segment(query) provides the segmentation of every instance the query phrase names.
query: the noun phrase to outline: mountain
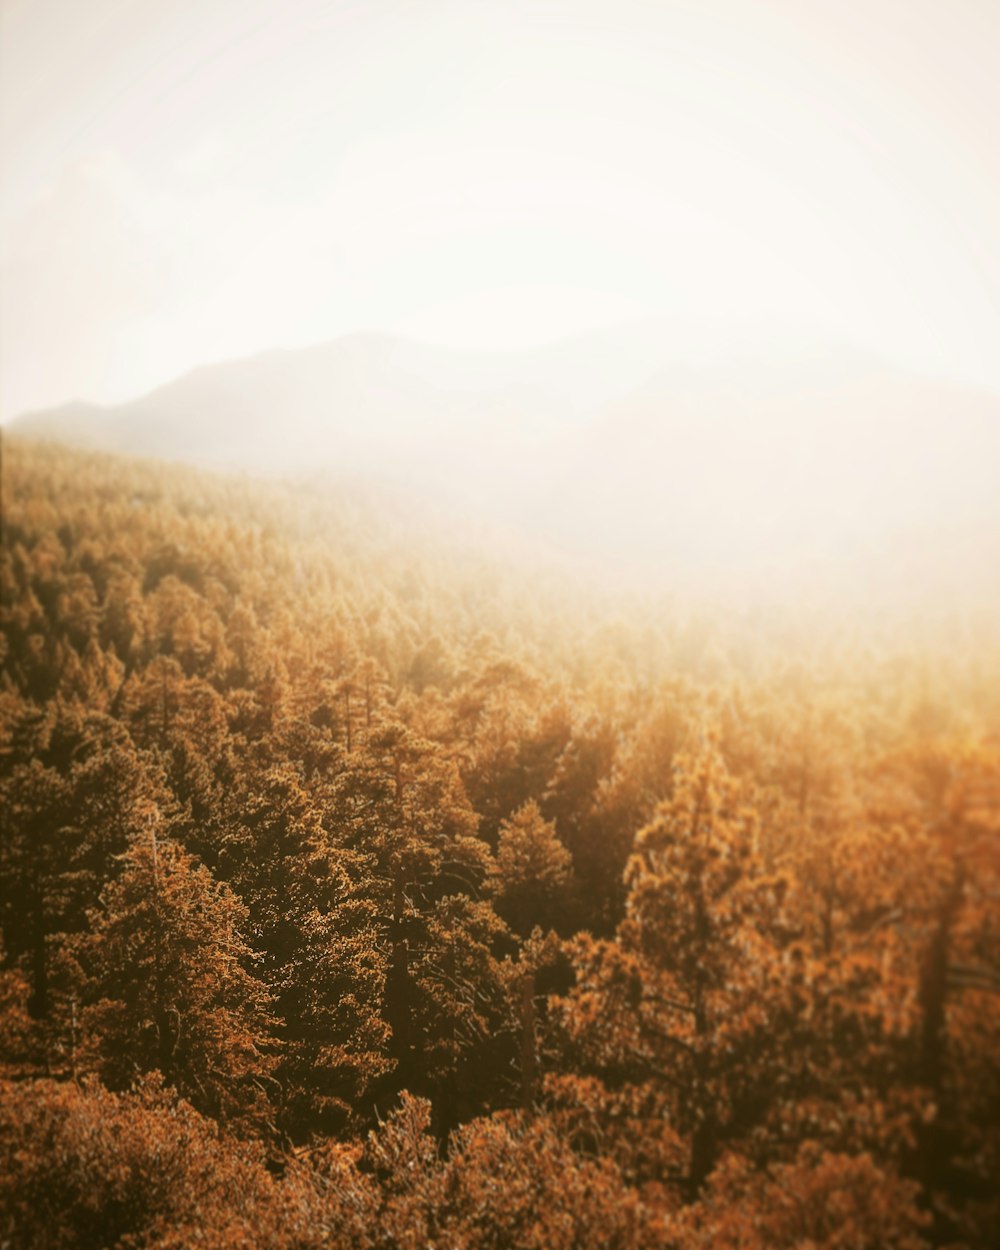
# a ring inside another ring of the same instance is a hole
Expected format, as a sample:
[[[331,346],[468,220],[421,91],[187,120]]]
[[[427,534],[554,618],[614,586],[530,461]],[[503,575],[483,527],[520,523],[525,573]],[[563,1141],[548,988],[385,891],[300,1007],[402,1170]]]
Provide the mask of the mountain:
[[[16,430],[77,445],[258,472],[352,475],[392,483],[520,531],[559,550],[674,578],[803,577],[816,570],[851,577],[865,567],[876,580],[923,579],[930,563],[954,579],[992,578],[991,561],[1000,570],[1000,395],[915,376],[843,346],[782,353],[763,343],[737,350],[668,340],[652,321],[517,353],[460,352],[378,335],[352,335],[308,349],[272,352],[197,369],[141,398],[113,407],[76,404],[19,418]]]
[[[80,403],[23,416],[13,424],[25,434],[126,453],[184,460],[213,467],[292,472],[324,465],[386,476],[412,476],[415,470],[437,484],[499,464],[511,465],[537,444],[633,386],[656,367],[655,348],[642,339],[611,333],[537,349],[508,353],[459,352],[382,335],[356,334],[304,349],[274,351],[199,368],[139,398],[110,408]]]

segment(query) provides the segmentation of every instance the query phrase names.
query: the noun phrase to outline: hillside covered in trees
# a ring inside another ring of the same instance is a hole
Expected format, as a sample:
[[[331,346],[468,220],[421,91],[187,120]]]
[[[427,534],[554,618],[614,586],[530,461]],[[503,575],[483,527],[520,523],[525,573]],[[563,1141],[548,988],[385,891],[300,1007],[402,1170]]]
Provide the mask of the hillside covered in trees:
[[[102,1247],[610,1250],[912,1250],[1000,1245],[1000,647],[994,621],[956,604],[935,623],[737,612],[596,589],[435,533],[362,490],[261,484],[12,438],[3,445],[0,804],[0,1244],[39,1250]]]

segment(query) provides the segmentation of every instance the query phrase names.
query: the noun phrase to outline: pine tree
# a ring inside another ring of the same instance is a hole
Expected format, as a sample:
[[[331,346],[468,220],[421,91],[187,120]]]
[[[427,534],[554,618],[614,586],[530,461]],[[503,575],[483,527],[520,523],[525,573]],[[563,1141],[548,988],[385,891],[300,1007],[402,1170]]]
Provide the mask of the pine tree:
[[[467,1032],[474,1018],[473,1033],[484,1041],[484,1019],[502,1011],[503,994],[489,950],[499,923],[488,904],[477,900],[485,887],[489,863],[489,851],[475,835],[476,822],[455,768],[440,749],[416,737],[401,724],[381,724],[349,758],[331,788],[327,822],[338,845],[352,858],[353,895],[333,911],[330,922],[342,933],[351,932],[362,909],[387,952],[382,1012],[390,1033],[390,1054],[394,1063],[392,1086],[421,1092],[454,1079],[458,1038],[464,1033],[470,1045],[477,1039]],[[484,983],[474,989],[468,978],[482,975]],[[481,1002],[483,1009],[469,1013],[469,1002]]]
[[[138,1073],[157,1070],[200,1110],[220,1117],[266,1114],[265,1084],[273,1065],[267,991],[251,972],[252,954],[242,934],[248,914],[239,900],[176,842],[158,836],[154,819],[146,831],[136,836],[125,855],[120,876],[105,889],[81,960],[88,976],[83,1027],[98,1052],[101,1072],[113,1087],[127,1087]]]
[[[500,825],[499,840],[493,874],[497,891],[497,911],[516,933],[526,938],[537,925],[545,929],[556,927],[566,911],[565,896],[571,877],[572,861],[569,853],[557,837],[554,824],[544,820],[537,804],[531,800]]]
[[[51,967],[53,935],[64,931],[74,897],[73,865],[79,849],[80,833],[72,822],[66,784],[59,772],[35,759],[29,764],[16,766],[0,787],[0,826],[4,830],[0,843],[0,924],[10,956],[26,960],[32,989],[29,1006],[34,1018],[48,1018],[52,1005]]]
[[[614,1081],[646,1088],[646,1096],[687,1143],[686,1193],[694,1199],[713,1170],[725,1140],[750,1130],[776,1092],[781,1049],[776,1029],[785,1012],[785,993],[775,944],[785,879],[767,874],[759,855],[757,820],[709,739],[699,751],[678,758],[672,798],[659,806],[651,823],[639,832],[626,873],[626,914],[612,943],[583,938],[577,943],[578,983],[566,1015],[568,1027],[590,1065]]]

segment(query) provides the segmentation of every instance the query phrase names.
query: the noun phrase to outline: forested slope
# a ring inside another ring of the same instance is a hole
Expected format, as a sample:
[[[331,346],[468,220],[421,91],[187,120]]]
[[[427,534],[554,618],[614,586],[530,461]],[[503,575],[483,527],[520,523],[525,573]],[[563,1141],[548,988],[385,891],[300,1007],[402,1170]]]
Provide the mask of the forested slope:
[[[349,488],[296,490],[7,439],[3,449],[0,796],[0,1239],[17,1246],[760,1247],[990,1246],[1000,1240],[1000,951],[1000,653],[988,621],[939,637],[824,623],[700,614],[665,601],[625,602],[413,525],[404,510]]]

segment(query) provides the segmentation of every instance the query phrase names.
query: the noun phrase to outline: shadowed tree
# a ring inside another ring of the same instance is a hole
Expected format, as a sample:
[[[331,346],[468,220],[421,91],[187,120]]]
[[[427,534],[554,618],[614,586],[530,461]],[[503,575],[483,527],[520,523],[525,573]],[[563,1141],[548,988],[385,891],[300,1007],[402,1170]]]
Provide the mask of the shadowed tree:
[[[497,896],[497,911],[518,935],[526,937],[536,926],[554,928],[565,914],[565,894],[571,878],[572,859],[568,851],[559,840],[553,823],[544,820],[536,803],[531,800],[501,824],[493,874]]]
[[[105,889],[81,958],[87,977],[83,1029],[97,1051],[101,1073],[112,1086],[127,1087],[138,1073],[157,1070],[200,1110],[222,1117],[266,1115],[265,1084],[274,1065],[270,1038],[269,995],[250,970],[253,956],[243,936],[247,910],[226,886],[213,881],[210,872],[173,841],[157,837],[153,816],[145,833],[136,836],[125,855],[120,876]]]
[[[597,942],[585,936],[577,944],[578,984],[568,1003],[565,1021],[587,1064],[613,1082],[645,1089],[647,1099],[687,1143],[687,1169],[682,1178],[689,1198],[696,1198],[715,1165],[726,1140],[750,1130],[776,1093],[782,1063],[777,1028],[786,1013],[783,974],[774,943],[786,881],[766,872],[759,855],[757,819],[709,739],[698,751],[678,757],[672,798],[658,807],[651,822],[638,834],[626,874],[626,915],[613,942]]]

